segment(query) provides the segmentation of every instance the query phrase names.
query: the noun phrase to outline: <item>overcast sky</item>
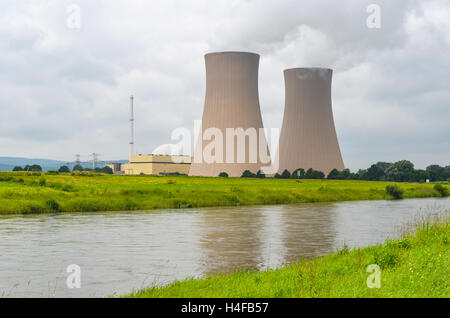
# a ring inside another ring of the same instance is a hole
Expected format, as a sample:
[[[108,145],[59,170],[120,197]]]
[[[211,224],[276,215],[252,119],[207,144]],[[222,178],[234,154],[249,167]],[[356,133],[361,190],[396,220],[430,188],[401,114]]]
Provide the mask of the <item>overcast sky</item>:
[[[204,100],[205,84],[204,54],[213,51],[252,51],[260,54],[260,101],[265,128],[281,127],[284,107],[284,87],[283,70],[292,67],[326,67],[334,69],[333,88],[333,104],[336,127],[345,164],[354,171],[377,161],[411,160],[420,168],[432,163],[450,165],[450,1],[355,1],[213,0],[191,1],[93,0],[0,0],[0,156],[17,156],[72,160],[79,154],[87,161],[91,152],[100,153],[103,160],[127,158],[129,137],[129,96],[134,93],[136,100],[136,152],[147,154],[161,144],[171,143],[170,134],[177,127],[193,128],[193,121],[201,118]],[[367,28],[367,5],[377,3],[381,9],[381,28]],[[75,3],[81,10],[81,28],[74,28],[73,11],[69,5]]]

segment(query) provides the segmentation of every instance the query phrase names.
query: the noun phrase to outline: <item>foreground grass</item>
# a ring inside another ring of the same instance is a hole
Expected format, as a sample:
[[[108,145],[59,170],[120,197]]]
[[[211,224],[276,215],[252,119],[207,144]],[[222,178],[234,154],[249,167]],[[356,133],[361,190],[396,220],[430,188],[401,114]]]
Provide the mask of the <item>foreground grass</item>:
[[[174,283],[166,287],[154,288],[135,292],[127,297],[208,298],[213,297],[226,298],[233,297],[237,298],[246,297],[254,298],[293,297],[393,297],[450,297],[450,222],[446,221],[439,223],[423,223],[415,234],[409,234],[398,240],[389,240],[384,244],[366,248],[353,250],[344,249],[337,253],[321,258],[301,262],[276,270],[257,272],[241,271],[233,274],[216,276],[197,280],[193,279]],[[381,269],[381,289],[371,289],[367,287],[366,282],[369,275],[366,271],[369,264],[378,264]]]
[[[391,183],[385,182],[317,180],[299,180],[224,178],[135,176],[117,176],[96,174],[78,175],[63,174],[59,175],[38,175],[23,173],[0,173],[0,214],[17,214],[66,212],[124,211],[125,210],[144,210],[164,208],[187,208],[213,206],[259,205],[341,201],[389,199],[385,191],[385,186]],[[441,195],[429,184],[420,184],[406,183],[398,185],[403,189],[405,198],[439,197]]]

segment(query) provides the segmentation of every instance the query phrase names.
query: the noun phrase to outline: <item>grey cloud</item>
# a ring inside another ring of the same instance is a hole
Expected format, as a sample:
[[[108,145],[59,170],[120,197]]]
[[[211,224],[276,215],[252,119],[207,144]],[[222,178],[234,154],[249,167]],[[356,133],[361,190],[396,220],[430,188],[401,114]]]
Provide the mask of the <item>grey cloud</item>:
[[[42,157],[70,160],[74,154],[98,152],[107,158],[126,158],[128,151],[128,96],[135,93],[137,122],[136,131],[137,147],[141,153],[150,152],[160,144],[170,143],[170,131],[179,126],[192,127],[194,119],[201,119],[205,87],[203,54],[217,50],[247,50],[261,53],[260,94],[265,127],[280,127],[283,114],[284,98],[283,69],[293,67],[328,67],[334,69],[333,96],[336,124],[346,164],[353,170],[367,166],[377,160],[411,159],[421,167],[433,162],[448,164],[450,127],[447,123],[450,116],[449,70],[450,41],[449,4],[445,1],[376,1],[382,8],[382,29],[374,30],[366,28],[367,6],[372,0],[321,1],[206,1],[98,1],[78,0],[82,15],[82,29],[74,30],[66,27],[66,6],[74,1],[47,0],[19,1],[8,0],[3,2],[0,19],[0,83],[2,90],[0,97],[0,155]]]

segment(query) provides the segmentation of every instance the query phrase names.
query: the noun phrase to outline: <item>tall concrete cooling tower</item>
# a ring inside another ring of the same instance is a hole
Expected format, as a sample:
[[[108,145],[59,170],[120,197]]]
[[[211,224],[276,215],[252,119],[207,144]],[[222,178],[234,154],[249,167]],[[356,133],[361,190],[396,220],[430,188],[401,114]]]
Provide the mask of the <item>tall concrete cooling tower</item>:
[[[344,170],[344,166],[334,124],[331,97],[332,70],[321,68],[295,68],[285,70],[285,110],[279,145],[279,171],[282,172],[286,169],[292,173],[299,168],[307,169],[312,168],[323,172],[327,176],[332,169]]]
[[[259,55],[254,53],[236,52],[219,52],[205,55],[206,67],[206,94],[204,110],[202,120],[202,127],[197,144],[193,163],[190,170],[190,176],[218,176],[221,172],[225,172],[231,177],[240,177],[246,169],[256,174],[264,166],[270,166],[270,157],[264,133],[260,133],[263,126],[259,103],[258,82]],[[211,152],[216,154],[222,151],[223,160],[212,161],[205,158],[212,141],[218,138],[212,136],[208,141],[208,132],[215,128],[223,135],[223,144],[217,143],[217,149]],[[238,137],[227,137],[227,132],[229,128],[243,131],[250,134],[245,136],[245,146],[238,149]],[[268,157],[260,155],[260,149],[266,151]],[[250,130],[256,133],[256,137],[251,137]],[[234,146],[226,147],[229,142],[234,142]]]

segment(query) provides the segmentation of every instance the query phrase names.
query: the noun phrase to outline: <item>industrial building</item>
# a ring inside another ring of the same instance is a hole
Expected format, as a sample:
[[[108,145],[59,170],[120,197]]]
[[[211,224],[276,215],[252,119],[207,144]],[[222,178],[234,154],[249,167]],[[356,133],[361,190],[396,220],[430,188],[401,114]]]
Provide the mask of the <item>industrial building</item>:
[[[259,55],[254,53],[238,52],[207,53],[205,57],[206,69],[206,93],[204,110],[202,118],[202,127],[197,144],[193,161],[189,175],[194,176],[208,176],[217,177],[221,172],[225,172],[231,177],[240,177],[245,170],[249,170],[255,173],[265,166],[270,165],[270,155],[268,163],[260,157],[260,149],[269,154],[265,135],[258,134],[255,141],[256,147],[249,149],[249,140],[244,149],[237,149],[237,142],[229,149],[226,144],[231,140],[225,140],[218,146],[222,149],[216,149],[216,153],[222,153],[222,158],[213,162],[207,162],[203,156],[203,151],[211,141],[205,139],[205,132],[210,129],[218,129],[224,138],[227,134],[226,130],[230,128],[246,131],[250,128],[260,132],[263,127],[259,101],[258,83]],[[239,150],[245,152],[245,160],[239,160],[238,155]],[[254,160],[249,160],[253,156]]]
[[[189,156],[156,155],[139,155],[135,156],[131,156],[129,163],[125,164],[116,163],[108,165],[115,174],[136,175],[146,174],[147,175],[168,175],[175,174],[188,175],[189,173],[191,162],[191,157]]]
[[[296,68],[285,70],[285,110],[279,144],[279,172],[286,170],[292,172],[299,168],[307,169],[311,168],[323,172],[326,176],[333,169],[343,170],[344,166],[334,124],[331,98],[332,70],[324,68]]]

